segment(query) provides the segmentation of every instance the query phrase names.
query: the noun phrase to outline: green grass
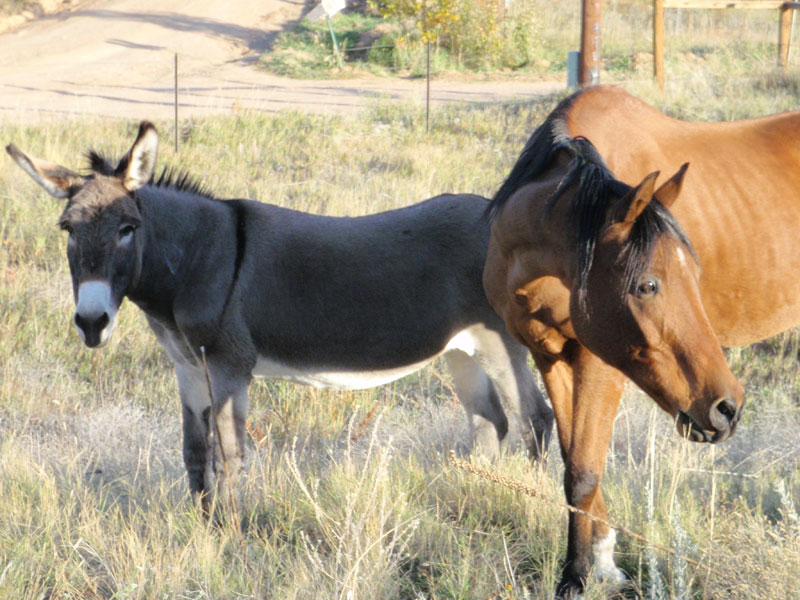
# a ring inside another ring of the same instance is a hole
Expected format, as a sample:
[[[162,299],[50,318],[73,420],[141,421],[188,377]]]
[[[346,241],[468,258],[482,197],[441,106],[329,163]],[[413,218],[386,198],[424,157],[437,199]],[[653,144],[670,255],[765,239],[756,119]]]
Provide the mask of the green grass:
[[[331,77],[338,69],[338,63],[327,20],[323,18],[314,23],[304,20],[299,23],[292,32],[280,35],[273,48],[262,56],[261,63],[264,67],[280,75],[293,77],[314,78]],[[357,13],[337,14],[331,21],[340,51],[350,61],[366,57],[368,53],[359,46],[360,35],[375,28],[382,20],[376,17]],[[385,66],[378,59],[363,65],[378,73],[384,71]]]
[[[566,515],[550,502],[523,497],[455,469],[445,459],[450,447],[465,453],[466,424],[440,363],[387,387],[357,392],[319,391],[282,382],[258,381],[251,387],[253,427],[269,434],[264,444],[253,445],[242,493],[244,533],[241,538],[230,524],[209,527],[191,505],[182,466],[179,400],[170,365],[135,306],[123,304],[112,343],[100,352],[84,348],[70,321],[73,308],[63,234],[55,224],[61,208],[3,155],[0,168],[0,597],[12,599],[69,598],[166,598],[519,599],[551,596],[566,548]],[[800,332],[794,330],[762,344],[728,353],[733,370],[745,381],[749,403],[736,437],[718,447],[687,444],[678,437],[670,420],[636,389],[627,390],[616,423],[604,484],[612,520],[702,562],[696,568],[620,534],[616,561],[633,579],[623,597],[656,597],[659,584],[670,598],[792,598],[800,587],[800,465],[797,351]],[[159,164],[187,169],[220,197],[244,197],[332,215],[357,215],[409,204],[442,192],[494,193],[527,138],[558,99],[520,105],[434,110],[428,135],[422,110],[381,102],[352,117],[282,113],[272,116],[248,114],[200,119],[182,125],[187,137],[178,155],[162,143]],[[793,71],[779,76],[768,65],[731,63],[731,73],[697,71],[690,86],[674,84],[659,98],[649,81],[628,86],[673,114],[700,119],[753,116],[795,107],[798,89]],[[75,169],[89,146],[117,156],[126,150],[136,134],[136,122],[67,120],[40,125],[0,124],[0,140]],[[562,468],[554,445],[548,463],[531,468],[514,441],[494,468],[560,500]],[[606,598],[610,592],[593,583],[586,597]],[[163,138],[171,136],[170,125],[159,123]]]
[[[29,3],[24,0],[0,0],[0,15],[13,15],[21,13],[27,7],[25,6]]]

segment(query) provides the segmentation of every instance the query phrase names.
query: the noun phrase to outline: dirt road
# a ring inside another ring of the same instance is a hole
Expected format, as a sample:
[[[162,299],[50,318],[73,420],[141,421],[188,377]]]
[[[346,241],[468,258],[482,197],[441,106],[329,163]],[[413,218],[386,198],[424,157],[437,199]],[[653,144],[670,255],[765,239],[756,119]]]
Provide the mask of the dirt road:
[[[0,36],[0,119],[31,121],[75,115],[91,115],[118,118],[170,119],[173,114],[174,78],[174,55],[178,55],[179,87],[179,117],[224,112],[239,108],[273,112],[286,108],[333,112],[352,111],[379,97],[424,103],[425,81],[376,78],[352,80],[290,80],[259,70],[254,63],[282,29],[296,23],[308,9],[303,0],[238,0],[232,3],[215,0],[89,0],[71,11],[44,17]],[[554,82],[469,82],[433,81],[431,97],[434,104],[449,102],[485,102],[539,96],[565,87]]]

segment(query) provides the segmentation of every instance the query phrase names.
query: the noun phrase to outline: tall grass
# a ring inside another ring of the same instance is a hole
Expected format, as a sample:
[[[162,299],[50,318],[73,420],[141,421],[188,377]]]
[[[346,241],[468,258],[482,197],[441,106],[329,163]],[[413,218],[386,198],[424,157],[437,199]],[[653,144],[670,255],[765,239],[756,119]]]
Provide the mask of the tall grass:
[[[450,467],[444,457],[450,447],[466,453],[466,425],[446,373],[439,364],[384,388],[355,392],[319,391],[282,382],[260,381],[252,385],[251,429],[256,434],[242,490],[244,537],[231,525],[209,526],[190,504],[180,456],[179,402],[169,363],[134,306],[123,304],[114,338],[102,352],[84,349],[70,322],[73,305],[62,235],[54,225],[62,206],[44,194],[8,159],[0,158],[0,597],[13,599],[72,598],[438,598],[544,598],[553,593],[566,545],[566,517],[555,505],[520,496]],[[705,598],[796,598],[800,587],[800,539],[796,515],[800,489],[797,331],[764,344],[728,353],[732,366],[745,380],[750,401],[736,437],[718,448],[684,443],[670,422],[640,391],[628,389],[617,417],[604,484],[612,519],[701,563],[699,568],[620,535],[616,560],[632,579],[626,596]],[[558,99],[523,105],[447,109],[433,113],[430,134],[426,134],[422,111],[381,102],[353,117],[282,113],[271,117],[245,113],[184,123],[185,142],[177,155],[164,143],[159,163],[188,170],[220,197],[246,197],[326,214],[355,215],[405,205],[447,190],[493,194],[528,136]],[[80,166],[89,145],[118,157],[134,139],[137,123],[83,120],[36,125],[0,124],[0,139],[72,168]],[[673,113],[696,118],[764,113],[763,107],[792,108],[797,99],[762,84],[772,71],[754,71],[720,97],[710,93],[714,86],[670,91],[659,104]],[[514,441],[493,468],[560,499],[562,467],[554,446],[545,464],[530,466]],[[593,583],[586,597],[605,598],[611,592]]]

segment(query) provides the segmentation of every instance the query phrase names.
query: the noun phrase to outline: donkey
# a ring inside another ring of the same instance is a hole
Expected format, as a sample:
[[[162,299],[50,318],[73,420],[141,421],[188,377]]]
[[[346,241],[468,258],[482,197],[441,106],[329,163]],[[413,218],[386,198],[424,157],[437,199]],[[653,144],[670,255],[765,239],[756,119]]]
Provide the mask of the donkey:
[[[228,475],[233,482],[242,467],[245,450],[249,384],[254,376],[280,378],[313,386],[352,389],[377,386],[410,374],[444,354],[478,451],[494,457],[509,428],[503,405],[510,410],[531,457],[537,457],[548,445],[554,415],[536,385],[527,363],[528,350],[513,340],[483,294],[482,275],[490,231],[484,216],[489,201],[474,195],[442,195],[405,208],[357,218],[335,218],[304,213],[251,200],[217,200],[184,175],[176,178],[164,171],[157,181],[153,178],[159,137],[153,124],[143,121],[131,149],[115,164],[90,151],[91,174],[84,176],[55,164],[29,157],[12,144],[5,148],[16,163],[52,196],[67,200],[58,225],[68,233],[67,252],[76,304],[74,322],[86,346],[101,347],[110,340],[119,306],[126,296],[144,311],[149,325],[174,364],[182,404],[184,461],[192,494],[207,509],[215,487]]]

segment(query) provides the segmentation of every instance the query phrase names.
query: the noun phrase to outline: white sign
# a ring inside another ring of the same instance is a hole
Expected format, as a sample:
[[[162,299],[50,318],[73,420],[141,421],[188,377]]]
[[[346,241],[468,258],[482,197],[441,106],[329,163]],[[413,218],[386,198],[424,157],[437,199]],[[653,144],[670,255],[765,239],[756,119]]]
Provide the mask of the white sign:
[[[332,16],[344,9],[346,4],[346,0],[322,0],[321,5],[328,16]]]
[[[345,8],[346,0],[322,0],[321,4],[318,5],[307,14],[306,17],[310,22],[315,22],[324,16],[331,17],[341,10]]]

